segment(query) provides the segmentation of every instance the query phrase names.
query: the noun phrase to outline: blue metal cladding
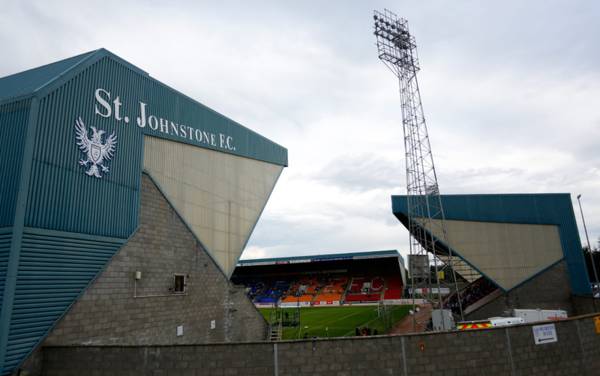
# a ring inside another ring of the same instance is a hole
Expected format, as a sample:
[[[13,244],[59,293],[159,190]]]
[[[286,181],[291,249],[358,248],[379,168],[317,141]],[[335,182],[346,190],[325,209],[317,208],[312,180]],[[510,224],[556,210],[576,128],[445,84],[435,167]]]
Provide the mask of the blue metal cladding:
[[[6,277],[8,258],[10,250],[10,246],[12,234],[12,228],[9,227],[5,228],[0,228],[0,297],[3,296]]]
[[[147,134],[176,141],[259,160],[287,167],[288,162],[286,149],[262,136],[186,96],[150,77],[145,75],[143,84],[135,97],[127,99],[133,100],[132,106],[128,108],[124,106],[130,117],[138,119],[140,102],[147,103],[147,116],[153,115],[160,119],[175,123],[180,126],[192,127],[196,136],[196,130],[203,131],[201,141],[196,137],[190,137],[190,132],[188,131],[185,138],[177,128],[169,127],[164,129],[160,126],[155,129],[148,123],[142,130]],[[219,138],[220,135],[232,137],[232,149],[220,147],[222,142]],[[121,93],[110,88],[105,88],[114,96]],[[216,137],[207,139],[206,135]]]
[[[53,326],[104,267],[108,261],[124,243],[123,239],[93,237],[80,234],[58,232],[26,228],[23,237],[19,269],[5,361],[3,375],[8,374],[27,357]],[[0,248],[2,239],[0,234]]]
[[[97,52],[98,51],[92,51],[59,61],[12,75],[0,78],[0,101],[16,98],[23,96],[29,95],[39,88],[63,74]]]
[[[0,333],[0,350],[6,343],[6,350],[0,354],[0,367],[2,375],[10,374],[36,347],[126,240],[137,229],[143,159],[143,138],[145,134],[280,165],[287,166],[287,150],[152,78],[146,73],[109,52],[102,49],[0,79],[0,164],[0,198],[2,205],[0,212],[0,277],[7,292],[6,312],[10,312],[9,320],[0,323],[9,327],[8,332]],[[93,126],[109,135],[114,132],[117,137],[117,146],[113,158],[104,165],[110,169],[100,178],[85,175],[87,168],[79,164],[87,156],[78,148],[75,130],[75,120],[81,117],[91,137]],[[114,100],[120,101],[121,117],[101,115],[107,108],[100,106],[95,93],[99,89],[111,97],[107,103],[116,106]],[[142,102],[146,107],[146,116],[140,117]],[[11,275],[7,274],[7,260],[11,260]],[[15,237],[11,238],[13,231],[1,228],[13,226]]]
[[[94,91],[100,84],[109,85],[126,94],[139,84],[140,76],[118,63],[106,58],[94,64],[40,100],[40,111],[34,150],[31,182],[29,188],[25,226],[113,237],[127,238],[137,226],[137,214],[139,203],[139,190],[143,158],[142,134],[134,127],[117,127],[114,122],[94,115]],[[117,147],[114,157],[108,162],[109,172],[99,179],[85,174],[86,169],[78,161],[86,158],[77,145],[74,125],[80,116],[91,134],[91,125],[103,130],[109,135],[114,131],[117,136]]]
[[[127,81],[114,81],[110,75],[100,77],[97,88],[101,88],[112,95],[111,100],[118,96],[128,102],[123,107],[123,112],[132,120],[127,125],[133,127],[140,113],[140,101],[147,105],[147,116],[143,118],[148,120],[151,115],[158,119],[169,121],[169,129],[148,124],[143,128],[143,132],[156,136],[271,163],[287,166],[287,149],[273,142],[251,130],[152,78],[145,72],[104,49],[94,51],[0,79],[0,102],[13,98],[35,94],[43,97],[47,88],[61,85],[73,75],[90,63],[106,59],[128,69],[131,74],[127,77],[121,76]],[[93,92],[78,91],[81,96],[93,95]],[[127,92],[116,90],[124,86]],[[176,127],[170,127],[170,122],[176,123]],[[227,135],[232,139],[230,145]],[[181,127],[187,128],[183,132]],[[122,125],[127,122],[121,121]]]
[[[558,226],[563,254],[568,266],[572,293],[583,295],[591,295],[591,289],[584,258],[570,195],[565,193],[557,194],[485,194],[463,195],[442,195],[442,202],[446,219],[454,220],[524,224],[545,224]],[[407,214],[407,203],[406,196],[392,196],[392,209],[395,216],[401,220]]]
[[[137,208],[139,204],[139,189],[143,159],[143,135],[147,134],[221,151],[219,135],[229,135],[236,150],[228,152],[261,160],[275,161],[279,164],[287,164],[287,150],[247,129],[153,79],[106,51],[97,53],[99,60],[87,59],[89,65],[72,77],[67,77],[45,96],[41,98],[34,151],[31,182],[29,189],[25,226],[106,236],[126,238],[137,225]],[[110,171],[102,179],[90,178],[78,161],[85,157],[76,144],[74,124],[80,116],[87,127],[93,126],[110,134],[114,132],[117,136],[116,154],[108,164]],[[121,121],[114,116],[105,117],[97,113],[105,111],[95,96],[96,89],[102,89],[110,103],[118,97],[121,103]],[[187,127],[186,136],[193,131],[209,143],[204,143],[190,137],[182,137],[181,125]],[[143,128],[136,123],[141,116],[140,102],[145,104],[147,122]],[[163,119],[166,126],[156,126]],[[154,124],[150,119],[151,115],[155,120]]]
[[[16,199],[18,188],[23,155],[23,149],[30,106],[30,100],[22,100],[0,106],[0,141],[2,144],[0,151],[0,227],[12,226],[14,218]]]

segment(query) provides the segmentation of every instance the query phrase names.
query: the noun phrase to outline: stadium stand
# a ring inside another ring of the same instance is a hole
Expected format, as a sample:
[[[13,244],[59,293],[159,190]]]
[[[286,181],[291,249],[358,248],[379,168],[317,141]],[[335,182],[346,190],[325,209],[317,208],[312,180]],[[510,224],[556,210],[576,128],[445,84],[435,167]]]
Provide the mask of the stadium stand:
[[[286,303],[309,303],[313,305],[335,305],[344,303],[377,302],[383,299],[400,299],[402,294],[402,284],[399,276],[372,277],[374,278],[338,276],[327,275],[323,276],[314,275],[314,276],[300,278],[290,275],[288,280],[283,280],[281,275],[278,280],[251,281],[246,284],[248,296],[256,303],[263,304]]]
[[[385,289],[384,296],[384,300],[388,300],[399,299],[402,297],[402,282],[401,278],[394,276],[387,279],[387,285]]]
[[[377,276],[368,278],[364,277],[357,277],[353,278],[347,291],[344,300],[349,303],[360,302],[377,302],[381,300],[381,292],[383,289],[385,282],[385,278]]]
[[[311,303],[313,300],[314,296],[305,294],[304,295],[296,296],[287,296],[281,300],[281,303],[303,303],[307,302]]]
[[[403,287],[400,276],[355,277],[340,275],[315,275],[300,277],[291,275],[285,281],[281,275],[277,281],[266,279],[262,281],[251,281],[246,283],[246,291],[252,301],[259,304],[292,303],[308,303],[312,305],[334,305],[346,303],[375,302],[382,300],[393,300],[401,298]]]
[[[290,286],[289,281],[283,280],[278,280],[274,281],[249,281],[246,285],[247,294],[255,303],[272,304],[279,302],[280,298],[289,290]]]
[[[465,287],[464,289],[460,291],[461,302],[463,310],[465,310],[469,307],[498,289],[497,286],[483,276]],[[455,313],[459,312],[458,300],[456,294],[452,294],[447,299],[447,304]]]
[[[342,298],[348,282],[348,278],[345,276],[327,276],[326,278],[325,285],[320,289],[313,302],[314,305],[329,304],[339,304],[342,302]]]
[[[403,292],[403,263],[397,251],[379,251],[377,252],[364,252],[353,254],[329,255],[240,261],[231,279],[235,283],[245,285],[248,296],[258,305],[278,304],[291,305],[309,305],[320,306],[346,304],[375,303],[385,300],[400,300]]]
[[[376,277],[372,279],[371,286],[371,291],[376,292],[380,291],[383,289],[385,282],[384,278]]]

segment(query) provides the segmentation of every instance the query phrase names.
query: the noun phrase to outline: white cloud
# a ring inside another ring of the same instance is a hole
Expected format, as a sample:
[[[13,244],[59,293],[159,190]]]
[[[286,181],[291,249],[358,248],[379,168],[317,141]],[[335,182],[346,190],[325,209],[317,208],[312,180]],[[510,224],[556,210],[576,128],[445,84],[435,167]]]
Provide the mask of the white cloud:
[[[596,47],[600,26],[595,17],[600,7],[593,2],[578,1],[486,3],[436,1],[399,5],[393,1],[370,2],[179,2],[175,3],[112,1],[73,2],[10,1],[0,8],[0,39],[4,58],[0,60],[0,75],[6,75],[103,46],[145,70],[154,77],[288,148],[290,167],[285,170],[247,248],[244,258],[314,253],[407,248],[406,232],[391,214],[390,194],[404,194],[403,145],[397,82],[376,57],[371,27],[371,8],[389,7],[408,19],[418,42],[422,69],[419,78],[442,193],[513,192],[581,192],[592,239],[600,237],[600,153],[596,150],[600,136],[600,118],[596,102],[600,95],[600,50]]]

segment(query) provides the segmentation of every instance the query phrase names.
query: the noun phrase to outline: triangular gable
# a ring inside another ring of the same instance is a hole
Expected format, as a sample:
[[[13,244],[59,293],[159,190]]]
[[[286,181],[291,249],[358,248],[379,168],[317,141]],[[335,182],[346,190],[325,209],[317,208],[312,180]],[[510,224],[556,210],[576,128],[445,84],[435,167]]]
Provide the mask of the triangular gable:
[[[585,295],[591,293],[587,272],[583,258],[577,227],[569,194],[484,194],[462,195],[441,195],[445,219],[458,222],[476,222],[483,225],[496,223],[507,224],[534,225],[553,225],[557,227],[562,255],[567,262],[569,269],[569,276],[573,293]],[[406,227],[407,223],[407,196],[392,196],[393,213]],[[455,249],[456,254],[461,255],[463,259],[477,269],[472,260],[461,254],[461,249]]]

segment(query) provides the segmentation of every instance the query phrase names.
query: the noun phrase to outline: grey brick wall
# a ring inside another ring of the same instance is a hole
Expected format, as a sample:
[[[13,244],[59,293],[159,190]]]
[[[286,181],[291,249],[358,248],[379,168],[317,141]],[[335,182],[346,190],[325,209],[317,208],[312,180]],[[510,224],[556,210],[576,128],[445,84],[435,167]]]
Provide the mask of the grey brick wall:
[[[572,303],[568,270],[566,263],[562,261],[511,291],[498,297],[489,303],[468,315],[465,319],[470,320],[476,320],[508,314],[510,310],[514,308],[531,309],[565,309],[570,316],[576,313]]]
[[[86,344],[153,344],[179,344],[238,341],[263,340],[266,334],[266,323],[240,288],[232,285],[200,245],[148,176],[143,175],[140,215],[140,227],[127,244],[115,255],[106,268],[55,327],[45,341],[46,345]],[[169,291],[173,284],[174,272],[189,276],[185,295],[176,295]],[[183,326],[183,336],[176,336],[176,326]],[[142,271],[142,278],[136,283],[134,277],[136,271]],[[215,320],[216,327],[211,329],[211,320]]]
[[[583,296],[572,295],[571,298],[572,303],[575,314],[582,315],[595,312],[600,311],[600,299],[595,299],[590,296],[589,297]]]
[[[524,376],[533,375],[600,375],[600,334],[596,334],[591,315],[555,323],[558,342],[539,345],[534,344],[532,325],[474,331],[411,335],[287,341],[272,343],[243,343],[160,346],[100,346],[44,347],[44,375],[172,375],[273,375],[277,376],[298,375],[322,376],[326,375],[347,376],[392,375],[411,376],[440,375],[446,376],[479,375],[491,376],[502,375]]]
[[[261,344],[238,344],[233,346],[212,345],[208,346],[196,345],[129,347],[110,346],[106,347],[80,347],[52,348],[44,349],[44,375],[62,375],[66,376],[97,375],[191,375],[220,375],[259,376],[273,374],[273,346],[267,343]]]
[[[469,332],[294,341],[272,342],[247,342],[265,339],[266,323],[240,289],[231,284],[201,247],[149,178],[144,175],[139,230],[111,261],[105,270],[62,319],[48,337],[43,348],[30,359],[32,373],[50,375],[270,375],[412,375],[507,375],[600,375],[600,335],[595,333],[591,316],[556,323],[559,342],[535,346],[530,325]],[[505,296],[476,312],[487,318],[509,308],[558,308],[556,302],[570,303],[566,265],[559,264]],[[189,275],[186,295],[169,294],[174,272]],[[138,296],[165,295],[156,297],[134,298],[134,273],[138,269],[144,274],[137,287]],[[184,325],[184,336],[176,336],[177,325]],[[216,329],[210,329],[210,320],[216,320]]]

